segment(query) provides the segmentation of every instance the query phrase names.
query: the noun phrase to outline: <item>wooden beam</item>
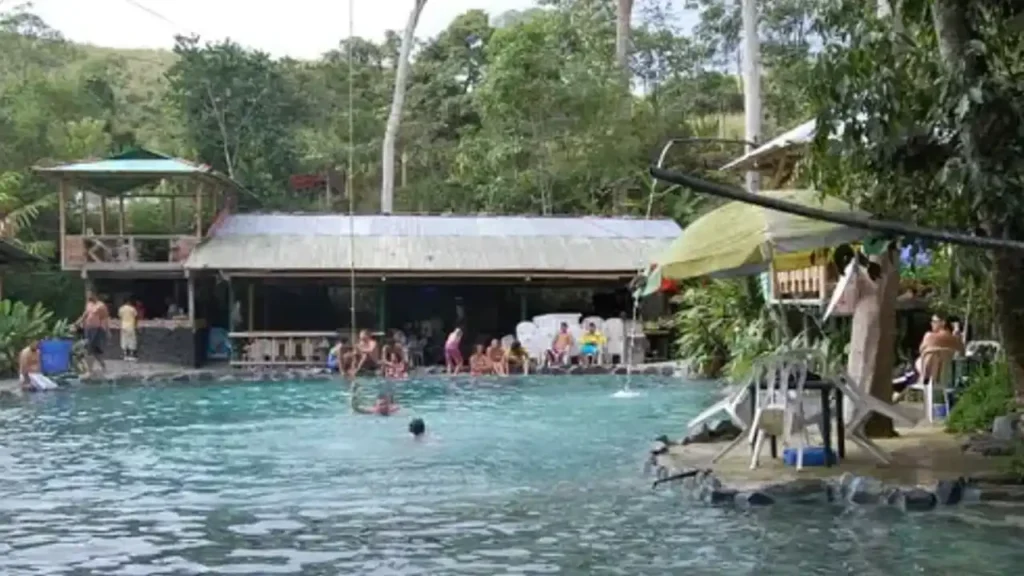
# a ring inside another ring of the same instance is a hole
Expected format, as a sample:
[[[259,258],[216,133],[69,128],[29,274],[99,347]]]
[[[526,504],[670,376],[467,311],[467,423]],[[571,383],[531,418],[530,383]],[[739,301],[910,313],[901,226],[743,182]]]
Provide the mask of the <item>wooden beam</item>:
[[[119,213],[119,235],[123,236],[125,233],[125,213],[124,196],[119,196],[119,207],[118,205]]]
[[[107,233],[106,229],[107,219],[107,199],[105,196],[100,198],[100,235],[105,236]]]
[[[195,233],[197,238],[202,238],[203,234],[203,194],[204,188],[201,182],[196,186],[195,197]]]
[[[65,249],[64,242],[67,232],[66,222],[67,216],[66,212],[67,208],[67,193],[68,185],[66,180],[61,179],[58,184],[59,223],[60,262],[62,270],[65,265]]]
[[[193,275],[187,275],[187,282],[188,314],[190,324],[195,326],[195,283]]]
[[[251,279],[247,283],[247,304],[248,312],[247,317],[248,329],[250,332],[254,330],[255,296],[255,284]]]

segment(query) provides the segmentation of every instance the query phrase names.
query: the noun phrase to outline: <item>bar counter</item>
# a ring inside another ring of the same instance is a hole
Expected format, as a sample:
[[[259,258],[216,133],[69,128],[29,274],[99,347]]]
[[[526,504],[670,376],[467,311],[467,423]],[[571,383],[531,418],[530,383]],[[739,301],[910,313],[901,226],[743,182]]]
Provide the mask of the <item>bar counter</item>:
[[[197,368],[205,361],[208,333],[203,320],[197,319],[193,325],[187,317],[171,319],[148,319],[138,320],[136,329],[138,349],[137,354],[138,362],[165,364],[184,367]],[[120,322],[112,319],[110,323],[111,333],[105,356],[112,359],[121,357],[120,336]]]

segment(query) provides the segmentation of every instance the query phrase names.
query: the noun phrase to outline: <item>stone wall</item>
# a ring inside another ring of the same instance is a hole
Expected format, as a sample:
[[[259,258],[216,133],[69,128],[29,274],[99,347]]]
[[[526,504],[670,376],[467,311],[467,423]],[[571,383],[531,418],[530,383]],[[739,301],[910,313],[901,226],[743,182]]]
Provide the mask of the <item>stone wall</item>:
[[[142,326],[137,329],[138,349],[138,362],[171,365],[186,368],[198,367],[205,358],[205,350],[206,330],[195,331],[189,328],[174,327]],[[120,330],[115,328],[111,330],[111,337],[106,354],[106,358],[121,358]]]

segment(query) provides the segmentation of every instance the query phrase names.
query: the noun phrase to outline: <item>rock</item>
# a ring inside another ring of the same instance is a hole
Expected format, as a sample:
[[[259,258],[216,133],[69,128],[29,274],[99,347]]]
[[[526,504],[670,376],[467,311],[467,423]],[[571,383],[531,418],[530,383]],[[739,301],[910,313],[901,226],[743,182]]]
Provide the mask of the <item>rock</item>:
[[[819,479],[807,478],[803,478],[787,482],[766,486],[760,491],[778,501],[805,503],[818,501],[823,502],[830,502],[829,486],[828,482]]]
[[[857,477],[850,483],[847,498],[849,502],[860,505],[875,504],[881,499],[884,491],[884,486],[880,480],[870,477],[863,476]]]
[[[928,511],[934,509],[937,504],[937,497],[933,493],[921,488],[914,488],[902,492],[903,498],[902,509],[906,511]]]
[[[567,374],[574,375],[579,375],[584,373],[585,367],[578,365],[571,365],[566,371]]]
[[[739,493],[735,490],[723,488],[713,489],[708,491],[706,495],[702,494],[702,500],[712,505],[720,505],[733,504],[735,503]]]
[[[758,491],[750,491],[748,492],[739,492],[735,494],[734,501],[736,505],[745,508],[767,506],[773,504],[774,500],[770,496]]]
[[[978,488],[979,492],[979,502],[990,503],[996,502],[999,503],[1024,504],[1024,486],[1015,487],[1011,486],[1001,486],[1003,487],[992,488],[986,487]]]
[[[715,440],[733,440],[743,433],[743,430],[736,425],[729,419],[724,419],[713,422],[709,427],[711,435]]]
[[[617,366],[611,371],[615,375],[624,375],[628,374],[628,368],[620,365],[621,366]]]
[[[675,368],[672,366],[664,366],[660,368],[659,375],[661,376],[670,377],[675,375]]]
[[[191,378],[188,373],[180,373],[174,375],[168,379],[172,382],[179,383],[189,382]]]
[[[992,425],[992,438],[999,441],[1007,441],[1014,440],[1017,436],[1017,415],[1003,415],[995,418]]]
[[[937,484],[934,493],[937,498],[940,505],[949,506],[958,504],[962,500],[965,484],[964,478],[958,478],[954,480],[940,480]]]
[[[212,372],[208,371],[199,371],[194,374],[193,380],[197,382],[210,382],[215,381],[215,376]]]
[[[714,440],[713,434],[706,424],[705,424],[696,432],[690,434],[685,437],[682,442],[684,445],[696,443],[708,443]]]

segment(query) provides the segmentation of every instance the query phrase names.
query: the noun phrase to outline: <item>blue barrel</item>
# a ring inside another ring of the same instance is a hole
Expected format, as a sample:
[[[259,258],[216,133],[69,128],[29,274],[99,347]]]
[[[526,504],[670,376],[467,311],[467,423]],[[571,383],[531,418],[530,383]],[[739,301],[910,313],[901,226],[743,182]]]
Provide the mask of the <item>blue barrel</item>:
[[[41,368],[43,373],[47,375],[54,374],[63,374],[71,371],[71,366],[73,347],[74,342],[71,340],[52,339],[41,341],[39,347]]]

